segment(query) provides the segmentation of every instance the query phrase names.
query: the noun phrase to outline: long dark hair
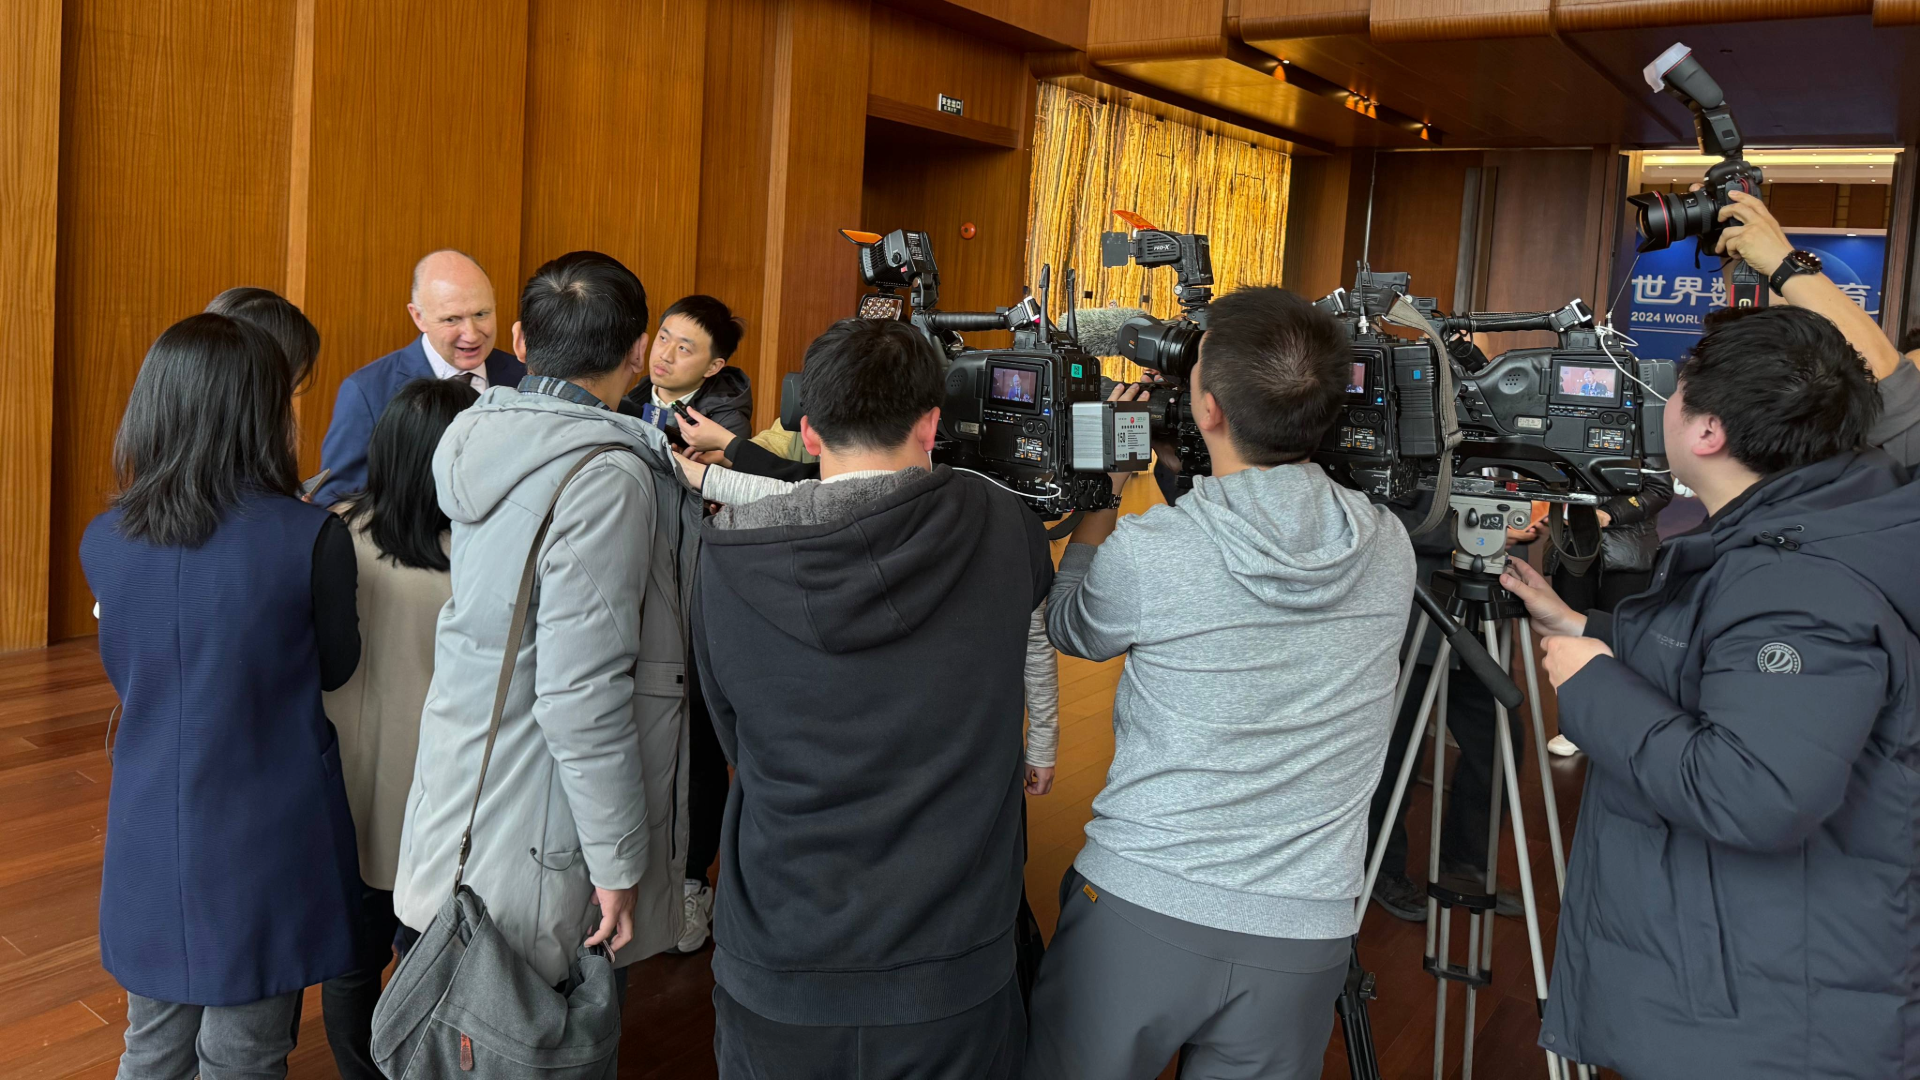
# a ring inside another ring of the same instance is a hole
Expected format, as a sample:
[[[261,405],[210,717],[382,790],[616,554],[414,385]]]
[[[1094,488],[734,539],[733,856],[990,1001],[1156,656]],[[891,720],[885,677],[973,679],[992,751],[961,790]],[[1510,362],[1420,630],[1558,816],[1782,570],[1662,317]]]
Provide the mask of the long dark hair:
[[[421,378],[405,384],[391,400],[374,427],[368,447],[368,482],[365,490],[351,497],[345,515],[350,523],[364,526],[380,553],[400,566],[439,571],[449,571],[450,563],[441,539],[451,522],[438,503],[431,462],[440,439],[454,418],[478,399],[478,393],[463,380]]]
[[[246,320],[205,313],[188,317],[165,330],[149,349],[135,382],[114,446],[114,466],[120,489],[112,504],[121,511],[121,534],[162,546],[196,547],[213,535],[226,512],[249,490],[294,496],[298,484],[293,442],[290,371],[278,345],[266,330]]]
[[[319,331],[296,305],[271,290],[257,287],[243,286],[228,289],[217,295],[206,307],[207,312],[245,320],[265,329],[279,345],[288,365],[293,390],[297,392],[304,387],[311,374],[321,343]]]

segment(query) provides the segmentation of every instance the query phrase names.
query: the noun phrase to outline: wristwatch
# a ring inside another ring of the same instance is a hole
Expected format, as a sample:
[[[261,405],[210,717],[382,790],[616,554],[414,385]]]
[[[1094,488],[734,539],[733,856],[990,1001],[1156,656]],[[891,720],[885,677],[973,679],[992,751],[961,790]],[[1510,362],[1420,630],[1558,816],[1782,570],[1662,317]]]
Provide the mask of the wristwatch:
[[[1802,249],[1796,249],[1789,252],[1769,278],[1769,286],[1774,293],[1784,295],[1783,290],[1784,286],[1792,277],[1802,274],[1819,274],[1822,270],[1822,262],[1818,256],[1812,252]]]

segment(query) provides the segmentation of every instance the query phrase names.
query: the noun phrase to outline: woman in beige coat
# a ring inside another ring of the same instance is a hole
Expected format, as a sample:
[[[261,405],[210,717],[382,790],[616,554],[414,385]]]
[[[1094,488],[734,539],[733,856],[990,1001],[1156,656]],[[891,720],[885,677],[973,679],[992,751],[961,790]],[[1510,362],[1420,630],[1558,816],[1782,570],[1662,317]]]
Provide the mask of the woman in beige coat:
[[[357,606],[363,650],[359,666],[347,684],[323,696],[326,713],[337,729],[345,784],[356,831],[363,892],[363,936],[366,952],[360,969],[322,985],[325,1030],[343,1080],[381,1080],[370,1054],[371,1021],[397,927],[392,898],[404,813],[414,769],[420,717],[432,676],[437,616],[450,595],[447,516],[439,509],[431,469],[434,450],[451,420],[478,399],[477,392],[463,381],[419,379],[402,387],[374,426],[369,445],[367,487],[335,508],[350,524],[358,565]]]

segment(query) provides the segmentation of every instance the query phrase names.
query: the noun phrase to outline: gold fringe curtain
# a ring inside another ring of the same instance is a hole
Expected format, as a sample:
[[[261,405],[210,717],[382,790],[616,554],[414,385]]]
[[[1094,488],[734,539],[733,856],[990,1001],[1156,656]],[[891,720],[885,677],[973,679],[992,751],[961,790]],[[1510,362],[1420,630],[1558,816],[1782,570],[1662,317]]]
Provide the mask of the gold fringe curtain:
[[[1178,313],[1172,269],[1101,268],[1100,233],[1126,229],[1113,210],[1131,210],[1165,230],[1208,234],[1218,295],[1244,284],[1276,284],[1281,280],[1290,158],[1285,154],[1042,82],[1034,131],[1027,259],[1027,280],[1037,282],[1042,264],[1052,264],[1054,289],[1063,289],[1065,268],[1077,268],[1080,289],[1094,298],[1072,298],[1073,306],[1143,306],[1160,318]],[[1134,366],[1117,360],[1107,362],[1108,374],[1116,378],[1137,378]],[[1067,305],[1064,297],[1054,302],[1056,313]]]

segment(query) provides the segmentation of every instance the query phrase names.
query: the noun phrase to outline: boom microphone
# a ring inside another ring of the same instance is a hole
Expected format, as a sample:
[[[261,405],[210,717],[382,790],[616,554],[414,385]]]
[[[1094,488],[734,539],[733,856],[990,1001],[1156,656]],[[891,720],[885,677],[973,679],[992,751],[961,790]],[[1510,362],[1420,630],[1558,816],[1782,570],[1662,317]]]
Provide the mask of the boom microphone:
[[[1083,351],[1091,355],[1104,357],[1120,355],[1120,332],[1125,323],[1134,318],[1147,315],[1143,309],[1135,307],[1092,307],[1075,309],[1074,314],[1078,332],[1078,344]]]

